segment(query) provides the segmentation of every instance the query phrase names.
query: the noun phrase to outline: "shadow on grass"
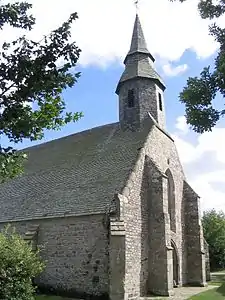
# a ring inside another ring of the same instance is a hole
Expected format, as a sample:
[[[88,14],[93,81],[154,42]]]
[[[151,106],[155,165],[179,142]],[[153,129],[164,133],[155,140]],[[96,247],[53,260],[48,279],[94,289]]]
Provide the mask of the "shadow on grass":
[[[225,296],[225,282],[219,287],[218,288],[216,291],[223,296]]]

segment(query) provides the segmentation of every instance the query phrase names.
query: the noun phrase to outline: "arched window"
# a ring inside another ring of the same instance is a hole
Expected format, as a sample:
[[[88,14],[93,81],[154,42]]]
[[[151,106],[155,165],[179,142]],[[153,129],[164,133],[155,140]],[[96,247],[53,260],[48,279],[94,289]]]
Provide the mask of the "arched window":
[[[168,202],[168,210],[170,218],[170,226],[172,231],[176,232],[176,213],[175,196],[175,187],[173,177],[171,171],[168,169],[165,174],[166,174],[168,178],[167,181],[168,185],[167,183]]]
[[[130,90],[128,90],[128,107],[130,108],[134,107],[134,90],[132,89]]]

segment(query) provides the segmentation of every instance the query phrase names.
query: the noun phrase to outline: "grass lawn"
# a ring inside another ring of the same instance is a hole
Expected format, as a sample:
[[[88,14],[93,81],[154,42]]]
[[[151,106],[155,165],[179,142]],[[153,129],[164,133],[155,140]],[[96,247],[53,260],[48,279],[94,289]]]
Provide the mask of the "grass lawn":
[[[220,286],[215,288],[199,294],[191,297],[190,296],[189,300],[220,300],[225,299],[225,283],[213,283],[213,285],[220,285]]]
[[[221,269],[217,271],[212,272],[212,274],[215,273],[225,273],[225,269],[222,269],[221,271]]]

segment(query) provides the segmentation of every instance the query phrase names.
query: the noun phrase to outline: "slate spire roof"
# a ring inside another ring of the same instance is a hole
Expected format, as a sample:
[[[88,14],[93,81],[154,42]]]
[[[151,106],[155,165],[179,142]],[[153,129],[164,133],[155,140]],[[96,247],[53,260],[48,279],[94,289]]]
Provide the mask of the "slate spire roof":
[[[141,53],[146,54],[150,57],[153,62],[155,61],[154,57],[153,57],[147,48],[147,46],[144,35],[140,20],[138,14],[136,14],[136,18],[135,20],[133,32],[130,49],[124,62],[125,64],[128,57],[129,56],[136,53]]]
[[[119,94],[121,84],[128,80],[140,77],[144,78],[148,78],[156,81],[161,86],[164,91],[165,89],[165,85],[159,75],[154,68],[153,64],[155,60],[151,53],[149,52],[142,28],[140,20],[138,14],[136,16],[131,43],[130,49],[124,61],[125,69],[121,77],[116,90],[116,93]]]

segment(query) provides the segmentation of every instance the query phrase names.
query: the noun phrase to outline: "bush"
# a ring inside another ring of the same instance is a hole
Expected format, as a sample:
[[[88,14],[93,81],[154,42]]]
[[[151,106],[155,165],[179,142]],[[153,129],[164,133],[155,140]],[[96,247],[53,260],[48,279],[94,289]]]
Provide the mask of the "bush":
[[[11,229],[9,226],[2,232],[0,232],[0,299],[9,300],[33,300],[34,298],[35,288],[32,283],[33,278],[40,274],[44,268],[44,264],[41,260],[39,255],[39,251],[34,252],[31,247],[27,242],[23,240],[21,236],[15,232],[15,229]]]

